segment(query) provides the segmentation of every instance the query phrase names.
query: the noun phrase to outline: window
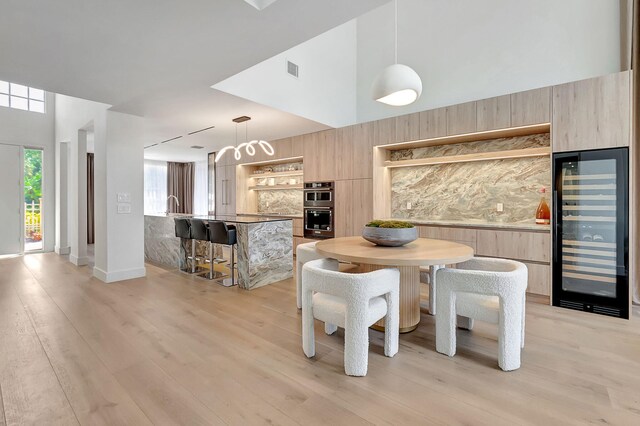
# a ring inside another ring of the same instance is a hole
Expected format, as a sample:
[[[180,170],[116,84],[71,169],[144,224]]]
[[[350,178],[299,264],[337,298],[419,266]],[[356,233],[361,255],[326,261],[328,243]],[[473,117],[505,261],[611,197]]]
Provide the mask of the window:
[[[45,90],[37,89],[22,85],[3,81],[0,81],[0,106],[41,113],[45,113]]]
[[[165,212],[167,209],[167,162],[144,160],[144,210],[145,214],[156,214]]]

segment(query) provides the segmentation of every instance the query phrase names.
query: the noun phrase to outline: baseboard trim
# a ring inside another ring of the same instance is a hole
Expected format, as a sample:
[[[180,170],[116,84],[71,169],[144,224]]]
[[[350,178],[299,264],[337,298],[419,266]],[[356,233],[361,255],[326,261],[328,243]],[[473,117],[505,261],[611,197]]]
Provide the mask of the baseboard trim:
[[[77,257],[71,254],[69,256],[69,261],[75,265],[78,266],[84,266],[88,264],[88,257],[84,256],[85,257]]]
[[[55,253],[57,253],[59,255],[66,255],[70,254],[70,248],[69,246],[65,247],[60,247],[56,246],[55,249]]]
[[[113,271],[107,272],[97,267],[93,267],[93,276],[98,279],[106,283],[110,283],[120,281],[132,279],[139,278],[146,276],[146,267],[125,270]]]

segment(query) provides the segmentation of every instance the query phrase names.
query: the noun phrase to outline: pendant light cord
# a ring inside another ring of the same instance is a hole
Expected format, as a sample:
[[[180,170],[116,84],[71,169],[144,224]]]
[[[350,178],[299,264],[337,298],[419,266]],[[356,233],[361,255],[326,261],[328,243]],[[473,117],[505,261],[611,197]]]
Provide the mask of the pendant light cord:
[[[394,54],[395,64],[399,63],[398,62],[398,19],[397,4],[397,0],[394,0],[394,14],[395,18],[394,33]]]

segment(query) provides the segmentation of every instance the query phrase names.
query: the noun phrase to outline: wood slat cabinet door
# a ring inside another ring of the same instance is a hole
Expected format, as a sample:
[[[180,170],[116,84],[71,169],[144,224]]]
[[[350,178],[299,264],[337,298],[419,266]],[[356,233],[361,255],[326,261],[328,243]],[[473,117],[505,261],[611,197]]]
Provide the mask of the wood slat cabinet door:
[[[565,84],[553,87],[552,136],[553,152],[575,151],[629,146],[630,140],[630,110],[631,106],[630,89],[630,71],[623,72]]]
[[[272,159],[284,159],[292,157],[292,138],[285,138],[275,141],[272,143],[275,153]],[[258,150],[263,151],[261,148]]]
[[[477,102],[471,102],[450,106],[446,108],[447,114],[447,135],[455,135],[475,132],[477,129]]]
[[[509,95],[506,95],[477,101],[477,131],[486,131],[507,128],[511,126],[511,99]]]
[[[353,185],[351,180],[342,180],[338,181],[335,181],[334,192],[335,197],[334,210],[334,232],[336,238],[350,236],[352,231],[350,223],[353,211],[351,202]]]
[[[549,123],[551,119],[551,97],[552,87],[544,87],[546,88],[537,89],[516,93],[510,95],[511,126],[515,127],[539,124],[545,123]]]
[[[455,242],[469,246],[476,250],[477,233],[475,229],[429,226],[419,226],[419,236],[423,238],[428,238],[437,239]]]
[[[420,113],[413,113],[396,117],[395,132],[395,142],[399,142],[414,141],[420,139]]]
[[[304,181],[309,182],[320,181],[320,170],[318,144],[319,135],[324,132],[317,132],[315,133],[305,134],[302,138],[303,142],[304,174]]]
[[[524,262],[527,267],[528,273],[528,282],[527,293],[538,294],[538,295],[549,296],[551,295],[551,266],[547,264],[530,263]]]
[[[304,155],[304,139],[302,135],[298,136],[296,136],[291,138],[292,144],[292,154],[291,152],[292,157],[303,157]]]
[[[526,261],[542,262],[549,263],[551,258],[551,236],[550,232],[530,232],[520,231],[486,230],[477,230],[477,255],[504,258]]]
[[[437,109],[429,110],[420,112],[419,123],[419,139],[426,139],[447,136],[447,108],[439,108]]]
[[[354,236],[361,235],[364,226],[373,219],[373,180],[369,178],[370,179],[356,179],[352,181],[351,204],[352,202],[352,213],[350,221],[350,236]]]
[[[374,140],[375,145],[383,145],[390,144],[395,142],[396,134],[396,121],[395,116],[391,118],[383,119],[374,121]]]
[[[348,126],[335,130],[335,140],[333,146],[333,157],[324,160],[328,162],[323,166],[333,168],[334,172],[332,177],[327,180],[336,180],[353,179],[354,173],[354,156],[359,155],[353,150],[354,140],[354,126]]]
[[[337,154],[336,143],[337,129],[330,129],[319,133],[317,143],[317,155],[316,159],[311,158],[311,161],[317,160],[317,175],[319,181],[332,181],[336,179],[337,162],[336,155]]]
[[[356,179],[363,179],[367,178],[371,179],[373,176],[373,156],[374,138],[375,126],[373,122],[363,123],[353,126],[352,142],[349,146],[352,151],[351,156],[352,160],[351,171],[351,178]]]

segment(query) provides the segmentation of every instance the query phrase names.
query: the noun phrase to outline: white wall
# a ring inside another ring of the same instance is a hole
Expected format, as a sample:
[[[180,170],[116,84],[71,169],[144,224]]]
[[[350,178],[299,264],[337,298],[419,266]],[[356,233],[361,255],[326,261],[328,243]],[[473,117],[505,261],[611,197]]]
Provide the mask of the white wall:
[[[243,71],[213,86],[216,89],[334,127],[342,127],[353,123],[356,119],[356,21],[350,21],[293,48]],[[299,64],[299,79],[294,78],[286,72],[286,60]]]
[[[96,220],[96,239],[101,238],[106,241],[106,252],[99,258],[96,250],[94,275],[106,282],[110,282],[145,276],[144,255],[144,153],[143,149],[146,141],[146,130],[144,118],[107,110],[106,123],[106,143],[100,143],[96,132],[96,182],[101,181],[100,187],[96,186]],[[118,214],[118,194],[129,194],[131,201],[131,212],[127,214]]]
[[[87,264],[86,243],[86,144],[78,146],[79,130],[84,129],[94,129],[94,139],[96,143],[98,138],[104,134],[104,123],[106,119],[106,111],[109,105],[56,94],[55,135],[56,146],[66,142],[68,150],[68,187],[60,187],[56,189],[60,195],[57,205],[59,212],[58,220],[62,221],[67,220],[67,240],[69,247],[66,251],[64,245],[60,246],[62,252],[70,251],[70,259],[74,264],[81,265]],[[60,235],[59,241],[65,241],[64,235]],[[66,172],[60,168],[57,175]],[[95,134],[96,125],[99,133]],[[66,205],[62,204],[66,197]],[[95,250],[99,250],[98,243]]]
[[[13,109],[5,107],[0,107],[0,143],[35,148],[42,148],[44,153],[43,170],[43,202],[44,206],[43,227],[44,251],[52,251],[54,248],[56,228],[55,223],[55,159],[54,126],[55,94],[46,93],[46,113],[44,114]]]
[[[86,264],[86,140],[84,132],[92,132],[95,151],[94,164],[95,220],[95,258],[94,275],[105,282],[109,282],[144,276],[143,156],[143,147],[146,141],[145,119],[139,117],[108,111],[109,105],[58,95],[56,103],[56,140],[58,144],[67,142],[69,149],[69,183],[67,188],[60,188],[60,192],[67,191],[68,205],[59,205],[61,212],[68,208],[69,226],[69,243],[71,247],[70,260],[79,265]],[[117,194],[123,192],[131,195],[131,214],[117,214]]]
[[[483,0],[479,1],[457,0],[398,0],[398,61],[416,69],[423,82],[423,95],[417,102],[407,107],[390,107],[371,100],[371,86],[378,73],[393,62],[393,3],[382,6],[357,19],[357,79],[358,89],[357,98],[358,122],[366,121],[480,99],[612,73],[620,70],[620,19],[619,0]]]

